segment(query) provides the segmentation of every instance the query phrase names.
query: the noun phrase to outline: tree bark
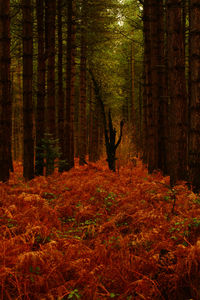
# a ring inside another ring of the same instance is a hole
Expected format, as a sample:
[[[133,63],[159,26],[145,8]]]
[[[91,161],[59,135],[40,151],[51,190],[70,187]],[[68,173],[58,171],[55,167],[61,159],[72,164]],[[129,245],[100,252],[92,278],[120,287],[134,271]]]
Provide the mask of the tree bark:
[[[151,83],[151,50],[150,29],[150,5],[149,0],[145,0],[143,6],[143,24],[144,46],[144,77],[143,98],[143,159],[145,163],[148,163],[149,157],[149,126],[150,120],[152,117],[150,113],[152,109],[151,106],[152,106]]]
[[[42,147],[42,140],[44,137],[45,123],[44,125],[45,119],[45,63],[44,32],[44,0],[37,0],[36,5],[37,23],[38,45],[37,78],[37,96],[36,119],[36,151],[35,174],[38,175],[43,175],[44,167],[44,155]]]
[[[32,8],[32,4],[31,0],[22,0],[23,25],[23,116],[24,138],[24,142],[23,165],[23,175],[26,180],[31,180],[34,176],[34,149],[33,126],[33,105],[32,94],[33,72],[33,31]]]
[[[96,101],[94,93],[94,88],[92,83],[91,82],[90,89],[90,113],[89,111],[90,116],[89,121],[89,161],[91,162],[95,162],[99,160],[99,143],[100,145],[99,135],[100,119],[101,113],[100,108],[100,104]]]
[[[80,68],[80,102],[79,109],[79,163],[80,165],[84,165],[86,161],[87,143],[87,130],[86,109],[86,81],[87,59],[87,42],[86,21],[86,7],[87,3],[86,0],[82,1],[81,33],[81,47]]]
[[[56,136],[56,128],[55,97],[55,24],[56,4],[56,0],[46,0],[46,8],[45,12],[46,12],[45,18],[46,26],[46,44],[47,66],[47,115],[46,113],[47,121],[47,132],[50,137],[55,140]],[[53,173],[54,169],[54,159],[49,156],[46,159],[46,174],[49,175]]]
[[[11,99],[10,74],[10,0],[0,1],[0,69],[1,67],[0,76],[0,170],[1,168],[0,175],[0,181],[6,182],[9,178],[9,172],[11,168],[11,143],[12,125],[11,116],[12,118],[11,107],[12,104]]]
[[[62,0],[58,0],[57,3],[57,7],[58,17],[57,21],[58,33],[58,132],[59,142],[60,152],[61,154],[60,159],[63,160],[64,158],[64,138],[65,140],[64,131],[64,111],[65,107],[64,102],[63,78],[63,32],[62,11]],[[59,166],[59,171],[62,172],[62,161]]]
[[[148,125],[149,135],[149,139],[148,137],[149,143],[148,168],[149,172],[158,169],[158,105],[159,101],[158,88],[158,73],[159,57],[158,38],[157,33],[158,35],[158,2],[155,0],[149,0],[149,13],[150,23],[151,55],[150,74],[151,78],[150,80],[151,84],[151,88],[148,108],[149,112]]]
[[[200,70],[200,17],[200,5],[198,0],[190,0],[190,55],[189,59],[190,67],[190,86],[189,90],[190,104],[189,110],[190,114],[189,139],[189,157],[190,179],[195,191],[200,191],[200,176],[199,178],[200,170],[200,109],[200,76],[199,78]]]
[[[186,180],[187,176],[187,98],[185,74],[185,50],[184,48],[185,40],[182,12],[182,0],[168,0],[166,9],[167,11],[167,26],[168,30],[167,35],[168,68],[168,89],[170,98],[169,115],[169,155],[170,159],[169,164],[169,169],[171,184],[174,185],[177,180]]]
[[[66,111],[65,134],[65,151],[64,155],[65,159],[65,163],[64,170],[69,170],[74,167],[74,97],[75,67],[75,15],[74,17],[75,11],[75,0],[69,0],[67,8],[68,8],[68,19],[67,24],[68,28],[67,45],[67,61],[66,84]]]

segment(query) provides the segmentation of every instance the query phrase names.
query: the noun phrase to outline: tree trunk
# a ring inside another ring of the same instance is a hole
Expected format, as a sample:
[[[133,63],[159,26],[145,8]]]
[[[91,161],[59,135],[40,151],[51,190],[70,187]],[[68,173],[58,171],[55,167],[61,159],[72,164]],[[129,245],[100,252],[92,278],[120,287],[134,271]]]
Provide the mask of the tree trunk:
[[[165,49],[165,28],[164,17],[165,19],[164,10],[164,5],[163,1],[158,1],[157,14],[157,49],[158,53],[157,70],[157,76],[158,80],[157,85],[158,109],[158,169],[162,170],[163,174],[167,174],[167,143],[168,121],[168,104],[167,87],[166,74],[167,70],[165,60],[166,62]]]
[[[23,167],[23,175],[26,180],[31,180],[34,176],[34,150],[33,127],[33,107],[32,92],[33,70],[33,30],[32,23],[33,25],[32,16],[32,6],[31,0],[22,0],[23,24],[23,116],[24,138],[24,148],[23,159],[24,163]]]
[[[74,96],[75,66],[75,15],[74,17],[75,9],[75,0],[69,0],[67,8],[68,8],[68,22],[67,27],[68,25],[67,48],[67,63],[66,86],[66,111],[65,134],[65,151],[64,155],[65,159],[65,163],[64,170],[68,170],[74,167]]]
[[[23,109],[22,88],[22,60],[18,59],[15,72],[13,72],[12,81],[12,137],[13,160],[23,160]],[[18,55],[18,58],[23,56],[22,55],[21,47],[19,47],[17,55]]]
[[[58,34],[58,130],[59,144],[61,156],[61,160],[65,159],[64,158],[63,153],[64,155],[64,138],[65,140],[64,131],[64,101],[63,80],[63,33],[62,26],[63,28],[62,19],[62,0],[58,0],[57,4],[58,20],[57,18]],[[62,172],[62,160],[59,166],[59,171]]]
[[[45,114],[45,59],[44,50],[45,52],[44,45],[44,0],[37,0],[36,4],[37,22],[38,44],[38,50],[37,73],[37,96],[36,119],[36,151],[35,174],[38,175],[43,175],[44,165],[44,152],[42,148],[42,140],[44,137],[44,132],[45,128],[44,124]]]
[[[46,22],[46,52],[48,61],[47,64],[47,133],[50,134],[50,138],[55,139],[56,135],[55,102],[55,24],[56,4],[56,0],[46,0],[46,16],[45,14]],[[47,155],[46,160],[46,174],[49,175],[53,173],[54,169],[54,159]]]
[[[81,27],[81,47],[80,68],[80,95],[79,116],[79,163],[80,165],[84,165],[86,161],[87,141],[87,129],[86,110],[86,99],[87,101],[86,94],[86,69],[87,61],[86,57],[87,53],[87,44],[86,38],[87,40],[86,23],[86,7],[87,3],[86,0],[82,1],[82,12]]]
[[[90,162],[94,162],[98,161],[99,157],[99,127],[101,112],[99,112],[100,110],[100,106],[95,99],[94,94],[94,89],[92,83],[90,86],[90,105],[89,131],[89,160]]]
[[[151,67],[150,69],[151,63],[151,50],[150,29],[150,7],[149,0],[145,0],[147,1],[144,1],[143,10],[143,24],[144,46],[144,77],[143,98],[143,159],[145,163],[148,163],[149,157],[149,126],[150,120],[152,117],[150,113],[152,109],[151,88]]]
[[[149,5],[150,5],[149,9],[150,13],[149,15],[150,21],[150,28],[151,50],[151,57],[150,72],[151,80],[150,78],[151,84],[151,89],[148,108],[149,110],[148,126],[149,134],[149,143],[148,148],[149,146],[148,167],[149,171],[151,172],[156,169],[158,169],[158,105],[159,101],[158,88],[158,73],[159,57],[158,38],[157,33],[158,35],[158,2],[155,0],[150,0]]]
[[[9,178],[9,171],[11,167],[11,136],[12,132],[11,119],[12,114],[11,111],[11,100],[10,77],[10,0],[0,1],[0,69],[1,67],[0,76],[0,170],[1,168],[0,175],[0,181],[7,181]]]
[[[108,129],[107,126],[107,121],[104,104],[102,99],[101,97],[101,93],[99,85],[95,79],[93,74],[91,70],[89,70],[89,71],[91,75],[94,86],[95,95],[96,97],[97,103],[99,103],[102,115],[102,119],[104,127],[104,132],[106,149],[107,159],[109,169],[115,172],[115,163],[117,158],[116,157],[116,151],[121,141],[122,136],[122,132],[124,124],[124,120],[123,119],[120,123],[120,132],[119,137],[117,143],[116,140],[116,130],[113,126],[110,109],[108,115]]]
[[[168,30],[167,37],[168,66],[168,83],[170,100],[169,117],[169,131],[170,136],[169,145],[170,167],[169,171],[172,185],[178,180],[185,180],[187,176],[187,95],[186,91],[185,68],[185,51],[184,46],[185,42],[184,29],[182,15],[182,0],[167,0],[167,26]]]
[[[200,138],[200,76],[199,78],[200,70],[200,17],[200,6],[198,0],[190,0],[190,62],[190,89],[189,87],[190,95],[189,93],[190,101],[190,108],[189,106],[190,114],[189,149],[189,159],[190,175],[190,179],[195,191],[200,191]]]

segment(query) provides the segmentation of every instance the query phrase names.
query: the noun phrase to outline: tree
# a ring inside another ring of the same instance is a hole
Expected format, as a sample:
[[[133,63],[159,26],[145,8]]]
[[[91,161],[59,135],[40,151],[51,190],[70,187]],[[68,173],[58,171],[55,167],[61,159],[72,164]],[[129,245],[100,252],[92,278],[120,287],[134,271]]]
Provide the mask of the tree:
[[[45,50],[47,57],[47,115],[47,133],[51,135],[54,140],[56,137],[56,125],[55,102],[55,23],[56,5],[56,1],[54,0],[46,0],[45,18],[46,28],[46,46]],[[48,175],[54,172],[54,161],[50,160],[46,162],[47,173]]]
[[[158,130],[158,169],[163,170],[161,171],[166,175],[168,170],[167,165],[167,158],[168,142],[167,144],[168,138],[168,105],[167,82],[167,55],[165,45],[166,40],[165,39],[165,18],[164,1],[158,1],[157,14],[156,13],[157,19],[157,51],[158,57],[157,72],[157,76],[158,80],[156,90],[157,90],[158,104],[158,125],[159,123]]]
[[[150,9],[149,0],[145,0],[143,6],[143,24],[144,46],[144,79],[143,100],[143,159],[146,164],[148,162],[149,154],[149,119],[151,119],[150,110],[151,112],[151,68],[150,70],[151,62],[151,56],[150,25]]]
[[[109,169],[115,172],[116,170],[115,166],[116,164],[116,151],[121,141],[122,136],[122,132],[124,124],[124,120],[123,119],[120,123],[120,132],[119,137],[117,143],[116,140],[116,130],[113,126],[112,118],[111,117],[111,112],[109,108],[108,117],[108,127],[107,125],[107,121],[104,104],[101,95],[101,93],[99,85],[95,79],[93,74],[91,70],[90,71],[91,77],[94,85],[94,89],[96,98],[101,108],[102,118],[103,118],[104,130],[105,140],[107,159]]]
[[[158,169],[158,107],[159,103],[158,86],[158,75],[159,55],[158,40],[157,36],[158,32],[158,2],[155,0],[149,0],[149,16],[150,28],[150,49],[151,53],[150,68],[150,76],[151,88],[149,100],[148,105],[148,145],[149,149],[148,162],[148,170],[151,172],[156,169]]]
[[[164,16],[163,1],[148,0],[144,2],[143,18],[144,24],[144,81],[144,92],[143,96],[144,110],[144,129],[145,155],[148,166],[148,170],[151,172],[156,169],[160,169],[166,173],[166,167],[165,163],[166,159],[166,121],[167,117],[166,100],[164,93],[166,89],[165,74],[165,61],[164,52],[165,48],[164,31]]]
[[[24,138],[24,142],[23,165],[23,174],[25,179],[28,180],[32,179],[34,176],[34,149],[33,126],[33,102],[32,95],[33,73],[33,31],[32,8],[32,0],[22,0],[21,5],[22,3],[23,23],[23,118]]]
[[[12,105],[12,142],[13,160],[18,161],[23,159],[23,109],[22,88],[22,71],[21,46],[15,53],[16,57],[12,57],[12,68],[14,68],[14,71],[12,71],[11,89]]]
[[[11,136],[12,132],[11,119],[11,101],[10,78],[10,0],[0,1],[0,69],[1,67],[0,76],[0,166],[1,170],[0,175],[0,181],[7,181],[9,178],[9,172],[11,165]]]
[[[84,165],[86,161],[87,143],[87,132],[86,111],[86,82],[87,60],[87,33],[86,26],[87,22],[86,18],[87,14],[87,1],[83,0],[82,3],[81,27],[81,41],[80,68],[80,87],[79,118],[79,163],[80,165]]]
[[[57,3],[57,15],[58,13],[57,20],[58,40],[58,134],[61,159],[64,159],[63,155],[64,153],[64,138],[65,140],[64,131],[64,111],[65,107],[64,102],[63,78],[63,32],[62,11],[62,0],[58,0]],[[62,163],[60,163],[59,169],[62,173]]]
[[[190,104],[189,110],[190,114],[189,139],[189,159],[190,175],[190,179],[195,191],[200,191],[200,181],[199,177],[200,169],[200,116],[200,82],[199,78],[200,70],[200,25],[199,21],[200,17],[200,8],[198,0],[190,0],[190,55],[189,59],[190,65],[190,86],[189,90]]]
[[[67,38],[67,59],[66,82],[66,116],[65,129],[64,127],[65,133],[65,150],[64,155],[65,163],[64,170],[68,170],[74,167],[74,162],[74,93],[75,71],[75,14],[75,0],[69,0],[67,6],[68,11],[67,22],[68,33]]]
[[[38,175],[43,175],[44,163],[44,155],[42,147],[42,140],[44,139],[45,123],[45,67],[45,53],[44,42],[44,0],[36,0],[37,25],[38,43],[38,50],[37,73],[37,97],[36,120],[36,151],[35,174]]]
[[[90,81],[89,92],[89,134],[88,132],[89,138],[89,143],[88,147],[89,161],[91,162],[95,162],[99,160],[100,158],[102,145],[101,140],[101,134],[102,124],[101,119],[102,121],[102,116],[101,107],[99,103],[96,99],[94,93],[94,89],[92,81]]]
[[[168,91],[170,99],[169,110],[169,158],[170,156],[169,165],[169,172],[172,186],[178,180],[185,180],[187,177],[187,94],[186,90],[185,67],[185,41],[182,4],[182,0],[169,0],[166,2],[167,24],[167,43],[168,65]]]

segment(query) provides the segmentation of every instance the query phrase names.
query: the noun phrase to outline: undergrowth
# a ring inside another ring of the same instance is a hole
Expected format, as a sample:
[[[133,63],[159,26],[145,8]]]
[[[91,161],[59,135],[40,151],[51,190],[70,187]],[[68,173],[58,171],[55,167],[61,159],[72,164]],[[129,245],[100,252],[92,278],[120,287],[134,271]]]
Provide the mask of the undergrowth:
[[[78,167],[62,174],[55,173],[48,177],[38,177],[27,183],[23,182],[21,166],[18,162],[15,166],[15,170],[8,184],[0,183],[0,296],[2,300],[19,299],[83,299],[87,300],[116,299],[172,299],[200,299],[200,197],[188,190],[183,182],[171,189],[169,185],[169,178],[157,173],[150,175],[141,163],[137,162],[136,166],[131,165],[121,168],[118,173],[111,172],[101,163]]]

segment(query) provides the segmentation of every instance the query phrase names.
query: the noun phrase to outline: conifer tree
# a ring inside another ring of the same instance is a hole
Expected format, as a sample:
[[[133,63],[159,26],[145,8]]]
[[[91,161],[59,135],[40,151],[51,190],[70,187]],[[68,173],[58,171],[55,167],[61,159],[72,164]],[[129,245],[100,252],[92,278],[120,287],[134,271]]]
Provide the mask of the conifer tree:
[[[0,181],[7,181],[9,178],[9,173],[11,166],[11,136],[12,132],[11,121],[11,101],[10,78],[10,0],[0,1]]]
[[[42,147],[42,140],[44,139],[45,123],[45,67],[45,59],[44,36],[44,0],[36,0],[37,26],[37,32],[38,36],[37,43],[38,47],[37,68],[37,96],[36,119],[36,151],[35,174],[37,175],[43,175],[44,163],[44,155]]]
[[[190,53],[189,61],[190,63],[190,87],[189,89],[190,93],[189,95],[190,101],[189,100],[190,105],[189,110],[190,114],[189,139],[189,157],[190,177],[191,183],[196,192],[200,190],[200,179],[199,175],[200,171],[200,118],[200,80],[199,76],[200,72],[200,21],[199,23],[200,15],[200,8],[198,0],[190,0]]]
[[[34,149],[33,126],[33,100],[32,96],[33,80],[33,33],[32,4],[32,0],[22,0],[23,26],[23,117],[24,139],[23,164],[23,174],[25,179],[28,180],[32,179],[34,176]]]

